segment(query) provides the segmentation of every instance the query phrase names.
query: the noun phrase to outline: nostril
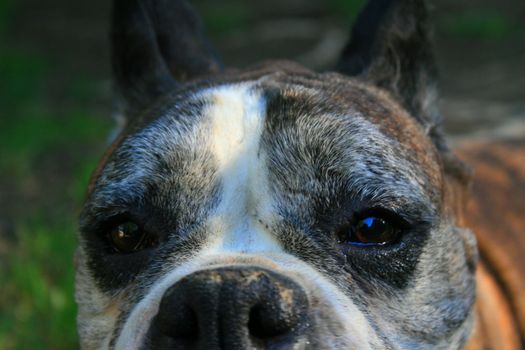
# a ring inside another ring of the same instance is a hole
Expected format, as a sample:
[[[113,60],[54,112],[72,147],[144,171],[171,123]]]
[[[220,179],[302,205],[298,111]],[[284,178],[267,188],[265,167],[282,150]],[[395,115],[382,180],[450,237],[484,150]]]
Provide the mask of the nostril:
[[[182,302],[180,303],[170,303],[173,305],[161,305],[161,312],[159,312],[155,318],[154,323],[161,332],[169,337],[176,338],[183,340],[197,340],[199,336],[198,317],[196,311],[187,303]]]
[[[282,300],[274,299],[264,302],[260,302],[254,305],[249,312],[248,329],[250,335],[256,338],[264,340],[290,334],[294,331],[299,322],[299,311],[295,305],[289,305]]]
[[[248,329],[251,336],[261,339],[265,339],[270,338],[277,337],[286,333],[288,327],[284,324],[279,324],[276,320],[271,318],[268,312],[267,308],[259,304],[253,307],[250,311],[249,316]]]

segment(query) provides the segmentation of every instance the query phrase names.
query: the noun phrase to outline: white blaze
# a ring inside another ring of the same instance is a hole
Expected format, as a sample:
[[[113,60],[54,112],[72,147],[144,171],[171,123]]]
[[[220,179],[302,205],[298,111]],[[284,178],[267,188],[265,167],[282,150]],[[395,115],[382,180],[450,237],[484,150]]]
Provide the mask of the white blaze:
[[[209,223],[214,237],[209,252],[226,251],[230,252],[281,251],[279,244],[275,238],[263,228],[270,219],[271,199],[268,194],[267,169],[264,158],[264,154],[260,149],[260,142],[266,115],[266,102],[259,92],[253,89],[251,83],[224,87],[214,90],[211,99],[212,103],[207,111],[211,125],[209,138],[210,150],[216,157],[222,187],[220,204]]]

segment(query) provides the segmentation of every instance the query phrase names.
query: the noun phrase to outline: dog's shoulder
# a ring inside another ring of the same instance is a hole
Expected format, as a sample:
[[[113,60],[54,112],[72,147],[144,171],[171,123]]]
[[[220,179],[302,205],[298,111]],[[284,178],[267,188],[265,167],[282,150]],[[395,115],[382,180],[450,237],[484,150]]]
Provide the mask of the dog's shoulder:
[[[478,296],[485,292],[491,294],[498,293],[507,307],[492,305],[486,315],[490,320],[507,318],[506,337],[520,338],[516,333],[521,333],[521,342],[525,339],[525,268],[525,139],[517,140],[489,142],[479,142],[466,144],[458,148],[459,155],[472,166],[474,175],[471,190],[471,197],[467,206],[466,224],[475,232],[478,241],[481,263],[478,275]],[[510,346],[512,339],[501,339]],[[479,322],[483,323],[483,315]]]

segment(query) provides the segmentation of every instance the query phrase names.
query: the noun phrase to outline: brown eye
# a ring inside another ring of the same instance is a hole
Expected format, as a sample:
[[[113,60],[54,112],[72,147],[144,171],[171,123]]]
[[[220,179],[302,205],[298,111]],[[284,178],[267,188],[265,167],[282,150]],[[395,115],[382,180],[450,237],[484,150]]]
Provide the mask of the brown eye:
[[[140,229],[138,225],[132,222],[125,222],[114,227],[109,234],[109,238],[113,246],[118,252],[125,253],[129,253],[137,251],[141,249],[146,235],[143,230]]]
[[[349,227],[347,226],[338,233],[340,243],[344,243],[361,246],[380,246],[394,243],[398,239],[400,232],[396,227],[387,220],[380,217],[369,216],[359,220],[353,225]]]

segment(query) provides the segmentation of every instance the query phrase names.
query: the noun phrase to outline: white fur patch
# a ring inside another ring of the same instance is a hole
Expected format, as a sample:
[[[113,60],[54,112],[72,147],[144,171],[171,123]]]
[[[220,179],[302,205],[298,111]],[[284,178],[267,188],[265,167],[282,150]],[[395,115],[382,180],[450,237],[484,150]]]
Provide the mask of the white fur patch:
[[[212,91],[212,103],[206,112],[211,124],[209,146],[217,161],[222,186],[221,201],[209,224],[214,239],[209,249],[209,253],[228,252],[240,252],[244,253],[265,251],[270,252],[282,251],[279,244],[264,228],[263,221],[271,219],[264,213],[269,213],[272,201],[267,190],[267,170],[263,153],[259,152],[259,145],[265,119],[266,102],[259,92],[253,90],[251,83],[224,87]]]

